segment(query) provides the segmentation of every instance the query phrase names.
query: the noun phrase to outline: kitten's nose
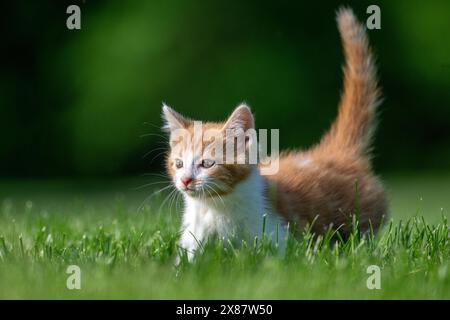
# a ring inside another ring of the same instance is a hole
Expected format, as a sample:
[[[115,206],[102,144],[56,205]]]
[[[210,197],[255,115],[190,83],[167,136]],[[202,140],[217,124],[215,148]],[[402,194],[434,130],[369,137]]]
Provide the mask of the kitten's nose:
[[[185,186],[187,187],[192,180],[193,180],[192,177],[187,177],[183,176],[182,178],[181,176],[181,181],[184,185]]]

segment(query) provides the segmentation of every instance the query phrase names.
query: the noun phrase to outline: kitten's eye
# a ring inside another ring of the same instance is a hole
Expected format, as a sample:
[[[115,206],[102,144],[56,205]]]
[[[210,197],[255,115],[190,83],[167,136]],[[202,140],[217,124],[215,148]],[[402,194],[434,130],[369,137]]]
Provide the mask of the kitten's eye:
[[[206,160],[202,160],[202,162],[201,166],[205,168],[209,168],[213,166],[215,163],[215,161],[214,160],[204,159]]]
[[[179,169],[183,167],[183,161],[179,159],[176,159],[175,162],[176,169],[177,168]]]

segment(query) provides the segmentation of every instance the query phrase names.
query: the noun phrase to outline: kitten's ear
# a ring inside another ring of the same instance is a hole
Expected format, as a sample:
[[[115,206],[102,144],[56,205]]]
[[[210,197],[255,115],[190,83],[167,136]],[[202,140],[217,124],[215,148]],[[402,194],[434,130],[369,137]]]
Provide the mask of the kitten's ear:
[[[245,132],[249,129],[254,129],[254,118],[249,106],[245,104],[240,104],[233,112],[224,125],[223,129],[241,129]]]
[[[177,129],[181,129],[185,128],[190,124],[191,120],[187,118],[186,118],[165,104],[164,103],[162,109],[163,113],[163,117],[164,123],[163,130],[169,132],[173,131]]]

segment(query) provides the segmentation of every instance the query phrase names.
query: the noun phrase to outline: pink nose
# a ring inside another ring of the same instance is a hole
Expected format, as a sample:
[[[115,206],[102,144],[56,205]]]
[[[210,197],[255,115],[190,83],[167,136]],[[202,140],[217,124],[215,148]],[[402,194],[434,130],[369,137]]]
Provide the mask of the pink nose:
[[[187,187],[192,180],[192,178],[190,177],[183,177],[182,176],[181,181],[184,185],[185,186]]]

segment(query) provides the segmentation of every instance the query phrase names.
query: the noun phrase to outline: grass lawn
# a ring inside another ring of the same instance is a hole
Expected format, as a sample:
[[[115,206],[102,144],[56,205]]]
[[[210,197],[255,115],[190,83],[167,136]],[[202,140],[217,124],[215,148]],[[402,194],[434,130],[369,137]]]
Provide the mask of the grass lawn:
[[[316,240],[306,231],[297,239],[289,238],[285,255],[276,254],[277,249],[261,240],[238,248],[216,241],[206,246],[203,254],[192,264],[184,263],[176,269],[173,265],[180,219],[175,201],[167,201],[161,206],[165,195],[156,195],[138,209],[148,194],[161,184],[137,190],[132,188],[144,184],[137,180],[111,181],[30,181],[6,180],[0,181],[0,298],[71,298],[102,298],[175,299],[216,298],[313,299],[318,298],[369,299],[450,298],[450,233],[446,217],[450,217],[450,175],[436,175],[424,174],[413,176],[387,176],[385,180],[391,201],[391,219],[377,236],[353,234],[348,241],[330,241],[327,237]],[[81,269],[81,290],[68,290],[66,286],[66,267],[77,264]],[[366,285],[368,268],[371,264],[381,267],[381,290],[369,290]]]

